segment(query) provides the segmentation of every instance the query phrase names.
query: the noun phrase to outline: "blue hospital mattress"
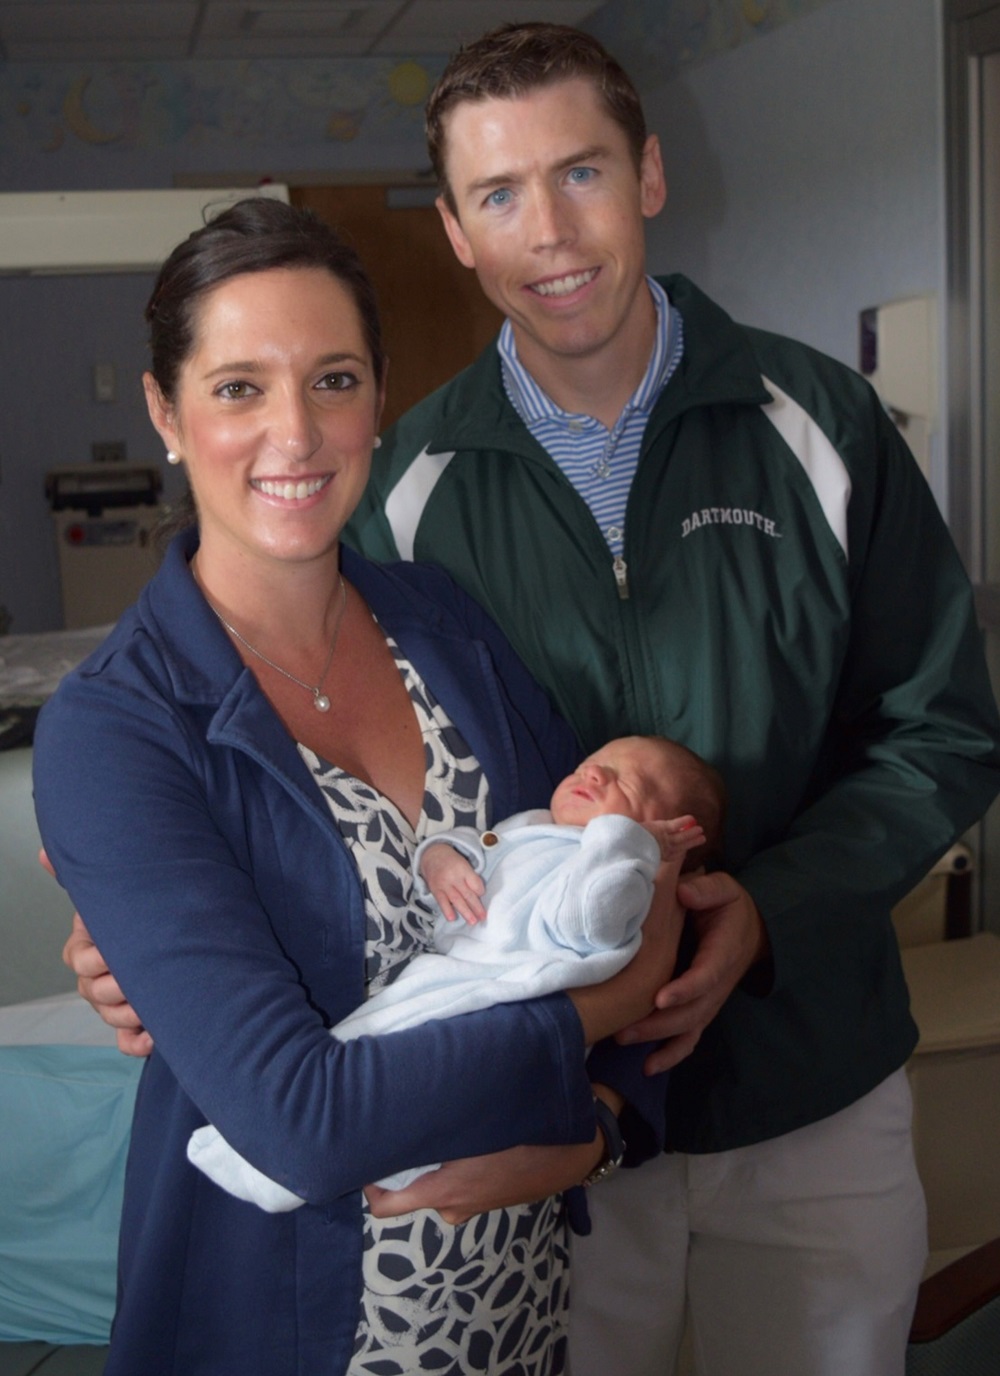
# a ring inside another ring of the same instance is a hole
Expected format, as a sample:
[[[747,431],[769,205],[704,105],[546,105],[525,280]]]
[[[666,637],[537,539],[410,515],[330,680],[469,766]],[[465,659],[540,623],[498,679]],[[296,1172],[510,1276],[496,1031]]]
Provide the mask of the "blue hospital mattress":
[[[61,1045],[17,1045],[0,1047],[0,1341],[17,1342],[39,1339],[55,1343],[107,1343],[115,1299],[117,1238],[126,1158],[135,1094],[142,1065],[109,1047]]]

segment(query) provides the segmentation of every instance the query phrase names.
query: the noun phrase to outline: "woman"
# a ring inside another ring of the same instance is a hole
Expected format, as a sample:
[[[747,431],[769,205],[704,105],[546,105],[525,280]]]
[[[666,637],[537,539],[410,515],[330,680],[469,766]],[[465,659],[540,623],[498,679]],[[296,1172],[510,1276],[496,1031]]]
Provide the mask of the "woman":
[[[484,1370],[542,1376],[562,1368],[566,1254],[558,1198],[491,1211],[457,1228],[426,1212],[380,1221],[364,1203],[365,1183],[423,1161],[475,1156],[532,1144],[576,1144],[579,1181],[604,1150],[584,1067],[584,1046],[645,1014],[670,962],[668,923],[623,974],[607,984],[344,1045],[325,1031],[418,951],[426,935],[408,901],[413,846],[436,829],[473,825],[543,802],[577,754],[573,741],[491,623],[438,570],[410,565],[381,570],[340,549],[339,534],[364,489],[383,396],[385,366],[371,289],[354,254],[314,217],[264,198],[238,204],[184,242],[163,266],[149,304],[153,368],[143,378],[151,418],[172,460],[186,464],[198,525],[172,543],[162,569],[98,653],[66,680],[43,714],[36,742],[36,796],[42,836],[55,868],[155,1043],[138,1095],[122,1222],[119,1301],[107,1374],[197,1376]],[[186,1163],[185,1142],[208,1119],[253,1163],[314,1206],[276,1218],[228,1197]]]

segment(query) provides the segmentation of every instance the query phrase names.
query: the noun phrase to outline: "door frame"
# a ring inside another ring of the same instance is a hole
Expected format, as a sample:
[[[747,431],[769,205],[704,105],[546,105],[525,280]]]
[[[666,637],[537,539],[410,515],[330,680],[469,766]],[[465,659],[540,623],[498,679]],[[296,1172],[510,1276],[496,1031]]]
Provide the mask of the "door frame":
[[[945,82],[947,311],[948,443],[949,469],[948,498],[949,522],[955,541],[977,590],[977,603],[994,617],[996,629],[1000,630],[1000,588],[984,586],[985,554],[983,541],[982,496],[984,465],[982,420],[983,386],[980,211],[982,202],[980,129],[975,115],[981,99],[979,57],[1000,48],[1000,0],[945,0]]]
[[[986,526],[987,472],[985,401],[987,387],[984,309],[984,286],[982,100],[982,58],[1000,51],[1000,0],[945,0],[944,13],[947,300],[948,468],[948,522],[973,584],[978,616],[988,651],[1000,644],[1000,583],[988,581]],[[1000,930],[1000,804],[995,804],[977,828],[976,913],[973,927]],[[995,656],[993,652],[994,688],[998,687]]]

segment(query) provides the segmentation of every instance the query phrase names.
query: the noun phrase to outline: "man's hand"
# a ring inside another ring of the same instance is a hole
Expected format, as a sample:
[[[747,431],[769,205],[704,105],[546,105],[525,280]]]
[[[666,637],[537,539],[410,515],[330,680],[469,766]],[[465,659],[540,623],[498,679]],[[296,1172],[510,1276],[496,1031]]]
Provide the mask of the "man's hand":
[[[720,872],[680,879],[677,891],[680,902],[687,908],[699,939],[690,968],[659,990],[655,999],[657,1011],[626,1029],[617,1038],[622,1044],[651,1040],[665,1040],[665,1044],[647,1058],[644,1069],[647,1074],[659,1073],[679,1063],[693,1051],[702,1033],[748,970],[768,955],[766,930],[752,898],[732,876]]]
[[[144,1029],[136,1013],[128,1003],[86,928],[79,914],[74,914],[71,934],[63,949],[62,957],[65,964],[76,973],[78,991],[108,1025],[115,1028],[118,1048],[123,1054],[139,1057],[148,1056],[153,1048],[153,1039]]]
[[[76,974],[78,991],[108,1025],[115,1028],[118,1048],[123,1054],[139,1057],[149,1056],[153,1048],[153,1041],[128,1003],[93,941],[79,914],[74,913],[71,932],[62,952],[63,962]],[[44,848],[39,851],[38,862],[54,879],[58,878]]]
[[[460,1224],[475,1215],[499,1208],[541,1200],[581,1182],[603,1157],[604,1137],[599,1131],[592,1143],[569,1146],[520,1146],[496,1153],[449,1162],[422,1176],[401,1191],[388,1191],[375,1184],[364,1188],[373,1217],[389,1218],[422,1208],[435,1210],[447,1224]]]

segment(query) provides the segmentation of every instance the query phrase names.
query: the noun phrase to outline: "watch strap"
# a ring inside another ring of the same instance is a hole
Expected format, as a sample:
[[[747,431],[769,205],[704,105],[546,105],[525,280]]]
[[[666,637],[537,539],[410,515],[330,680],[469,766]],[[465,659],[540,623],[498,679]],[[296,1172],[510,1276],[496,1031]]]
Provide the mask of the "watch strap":
[[[617,1115],[603,1100],[594,1096],[594,1108],[598,1126],[605,1142],[605,1156],[582,1182],[586,1187],[595,1184],[611,1175],[621,1166],[626,1148]]]

